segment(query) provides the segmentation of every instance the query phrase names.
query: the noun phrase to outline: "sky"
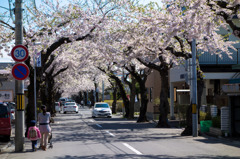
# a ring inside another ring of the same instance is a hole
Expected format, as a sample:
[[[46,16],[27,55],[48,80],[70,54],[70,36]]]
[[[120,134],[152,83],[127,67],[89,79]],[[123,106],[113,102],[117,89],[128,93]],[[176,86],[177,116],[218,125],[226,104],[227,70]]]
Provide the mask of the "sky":
[[[10,1],[14,2],[16,0],[0,0],[0,11],[1,13],[6,11],[8,10],[4,8],[9,8],[9,4],[8,1]],[[0,57],[0,62],[8,62],[12,60],[12,58],[6,54],[9,54],[5,52],[3,53],[3,57]],[[140,4],[144,4],[144,5],[149,3],[150,2],[158,2],[160,5],[161,3],[160,1],[162,0],[140,0],[140,2],[139,0]],[[41,3],[41,0],[35,0],[35,1],[37,5]],[[29,0],[23,0],[23,2],[27,1],[31,1]],[[65,0],[61,0],[63,1]]]

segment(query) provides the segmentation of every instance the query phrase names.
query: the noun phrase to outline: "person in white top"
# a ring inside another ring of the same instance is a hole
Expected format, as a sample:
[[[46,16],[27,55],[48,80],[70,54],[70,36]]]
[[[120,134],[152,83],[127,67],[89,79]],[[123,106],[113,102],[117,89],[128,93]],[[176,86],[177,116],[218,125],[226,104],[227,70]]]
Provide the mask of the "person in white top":
[[[39,127],[41,134],[42,138],[41,136],[40,146],[45,152],[46,150],[49,136],[51,132],[51,128],[49,124],[50,124],[51,119],[51,115],[49,111],[48,113],[46,110],[46,106],[44,105],[41,106],[42,113],[39,113],[38,115]]]

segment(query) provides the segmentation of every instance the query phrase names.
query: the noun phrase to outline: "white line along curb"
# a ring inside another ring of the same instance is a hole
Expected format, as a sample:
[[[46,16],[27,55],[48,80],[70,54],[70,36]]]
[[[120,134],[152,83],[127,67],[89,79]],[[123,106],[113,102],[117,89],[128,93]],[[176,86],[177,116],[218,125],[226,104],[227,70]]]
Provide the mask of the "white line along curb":
[[[115,135],[108,131],[106,131],[108,134],[114,137],[115,137]]]
[[[123,145],[130,149],[134,152],[139,155],[141,155],[143,154],[128,144],[127,143],[123,143]]]
[[[98,124],[95,124],[99,127],[102,128],[102,126]]]

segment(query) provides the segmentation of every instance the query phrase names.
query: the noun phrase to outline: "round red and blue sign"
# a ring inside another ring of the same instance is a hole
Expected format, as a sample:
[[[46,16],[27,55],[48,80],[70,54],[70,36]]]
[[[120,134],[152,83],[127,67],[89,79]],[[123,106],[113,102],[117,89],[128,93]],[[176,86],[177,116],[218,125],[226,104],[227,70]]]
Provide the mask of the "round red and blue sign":
[[[16,45],[11,51],[11,57],[15,60],[13,61],[21,62],[25,61],[28,57],[29,53],[28,54],[28,50],[25,46],[21,45]]]
[[[18,80],[22,80],[26,79],[29,75],[29,69],[27,65],[20,63],[18,63],[14,65],[12,69],[12,74],[14,78]]]

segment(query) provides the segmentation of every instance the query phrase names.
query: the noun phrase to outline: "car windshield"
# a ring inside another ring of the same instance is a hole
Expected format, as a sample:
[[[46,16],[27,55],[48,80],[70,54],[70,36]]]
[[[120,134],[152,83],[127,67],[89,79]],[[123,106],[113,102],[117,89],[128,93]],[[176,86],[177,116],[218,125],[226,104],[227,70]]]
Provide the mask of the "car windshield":
[[[9,116],[7,107],[1,104],[0,105],[0,118],[8,118]]]
[[[59,103],[55,103],[55,106],[59,106]]]
[[[73,102],[69,102],[65,103],[65,105],[75,105],[75,103]]]
[[[103,103],[101,104],[97,104],[96,103],[95,108],[109,108],[108,104],[107,103]]]

